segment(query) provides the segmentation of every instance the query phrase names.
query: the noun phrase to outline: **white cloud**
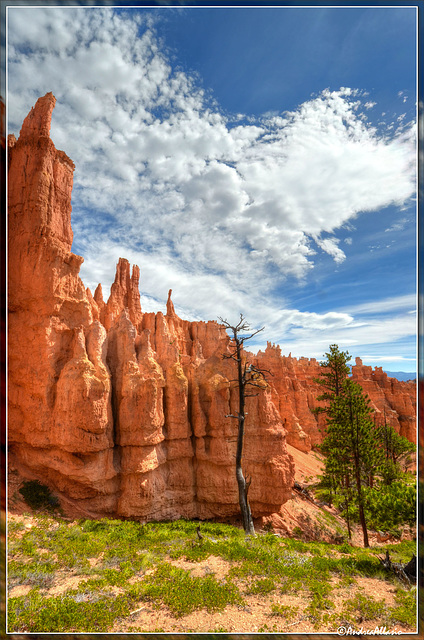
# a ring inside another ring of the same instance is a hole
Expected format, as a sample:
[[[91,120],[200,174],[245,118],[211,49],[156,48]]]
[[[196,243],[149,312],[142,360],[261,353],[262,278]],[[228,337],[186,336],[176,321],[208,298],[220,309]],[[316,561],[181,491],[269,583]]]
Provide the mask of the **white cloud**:
[[[395,356],[404,357],[411,351],[410,357],[414,357],[414,348],[406,347],[403,341],[406,337],[413,337],[416,333],[416,322],[414,317],[409,314],[405,313],[371,320],[365,318],[362,323],[359,319],[350,323],[341,323],[337,326],[331,327],[327,330],[320,331],[318,327],[309,328],[303,327],[286,333],[284,340],[280,343],[284,349],[285,353],[289,352],[298,357],[306,354],[310,357],[322,358],[322,356],[328,349],[329,344],[335,343],[356,356],[361,356],[361,351],[375,349],[376,355],[387,352],[388,358]],[[271,335],[269,339],[273,341],[282,340],[278,337]]]
[[[363,364],[367,364],[366,361],[371,359],[373,362],[386,361],[394,362],[402,364],[406,364],[415,363],[415,358],[407,358],[400,356],[389,356],[391,355],[378,356],[366,354],[361,357],[362,361],[363,359]]]
[[[335,238],[327,238],[323,239],[317,238],[316,241],[318,245],[327,253],[334,258],[336,263],[340,263],[344,261],[346,257],[343,251],[338,247],[339,239]]]
[[[124,257],[141,266],[144,301],[148,307],[164,301],[170,287],[177,308],[185,317],[211,319],[218,315],[237,316],[242,310],[254,324],[266,324],[269,337],[285,335],[310,354],[312,342],[320,351],[334,333],[355,342],[369,339],[363,326],[349,311],[319,314],[280,309],[286,301],[275,298],[271,291],[287,277],[305,279],[324,250],[338,265],[346,259],[337,234],[342,228],[353,230],[352,221],[362,212],[371,212],[390,204],[402,205],[413,196],[415,187],[415,128],[410,125],[397,132],[380,134],[363,119],[363,110],[375,105],[356,89],[325,90],[293,111],[282,114],[270,113],[257,120],[237,114],[232,121],[210,102],[191,76],[173,69],[157,36],[151,19],[137,22],[104,8],[9,8],[9,131],[16,130],[38,97],[52,90],[57,99],[52,126],[52,140],[76,162],[73,202],[73,233],[86,260],[80,274],[91,288],[102,281],[105,292],[113,279],[117,258]],[[411,331],[401,316],[392,327],[372,324],[369,335],[380,340],[382,331],[395,338]]]
[[[408,222],[408,219],[404,218],[395,223],[388,228],[385,229],[385,232],[390,232],[399,231],[403,230]]]
[[[401,309],[411,314],[411,309],[416,310],[417,300],[416,295],[409,295],[397,296],[375,301],[370,301],[357,305],[346,308],[346,311],[355,314],[374,314],[379,315],[392,312]]]

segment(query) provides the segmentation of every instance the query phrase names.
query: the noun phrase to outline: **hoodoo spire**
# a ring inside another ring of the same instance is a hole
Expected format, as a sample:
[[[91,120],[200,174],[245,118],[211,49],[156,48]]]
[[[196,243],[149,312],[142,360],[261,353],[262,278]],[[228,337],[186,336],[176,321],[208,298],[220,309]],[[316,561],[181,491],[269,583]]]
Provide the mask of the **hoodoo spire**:
[[[20,133],[20,138],[36,135],[38,137],[49,137],[50,135],[52,113],[56,103],[56,99],[50,91],[44,97],[40,97],[35,105],[26,117],[23,123]]]
[[[166,312],[167,317],[175,317],[176,315],[173,303],[171,299],[172,291],[172,289],[170,289],[168,293],[167,306],[167,314]]]

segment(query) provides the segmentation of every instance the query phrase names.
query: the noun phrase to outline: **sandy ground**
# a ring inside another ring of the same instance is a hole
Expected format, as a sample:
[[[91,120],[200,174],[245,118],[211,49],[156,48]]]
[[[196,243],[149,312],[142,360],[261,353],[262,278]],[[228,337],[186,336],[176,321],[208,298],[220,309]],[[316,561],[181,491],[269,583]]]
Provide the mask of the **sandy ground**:
[[[304,592],[283,594],[278,590],[268,595],[245,595],[245,607],[229,606],[222,612],[209,613],[200,610],[178,619],[164,606],[157,607],[152,603],[141,603],[129,616],[116,622],[109,632],[116,633],[146,633],[150,632],[185,633],[189,632],[206,633],[216,632],[229,633],[270,633],[309,634],[338,631],[335,623],[321,624],[318,630],[304,612],[311,600]],[[322,515],[324,510],[335,517],[339,526],[345,529],[344,522],[333,509],[327,507],[323,510],[299,492],[293,491],[292,499],[285,503],[278,517],[273,519],[276,532],[280,522],[282,535],[290,534],[296,526],[300,527],[307,537],[310,530],[312,540],[314,529],[322,524]],[[356,585],[342,588],[334,577],[330,598],[334,606],[327,612],[331,615],[342,611],[344,603],[358,592],[386,602],[387,606],[393,606],[395,589],[391,583],[370,578],[356,578]],[[29,514],[30,510],[17,491],[23,480],[16,471],[9,473],[8,493],[9,501],[8,522],[19,520],[25,524],[25,531],[36,525],[36,520]],[[323,468],[322,456],[315,452],[303,453],[288,445],[288,449],[295,461],[295,480],[303,486],[311,484]],[[168,561],[188,571],[194,576],[214,575],[218,579],[224,579],[232,565],[219,557],[209,556],[205,561],[193,563],[184,560]],[[58,596],[75,587],[87,576],[77,575],[72,571],[57,573],[53,583],[45,592],[46,597]],[[362,620],[358,618],[356,625],[350,624],[355,630],[369,631],[381,626],[381,620]],[[294,608],[288,619],[271,614],[272,603]],[[31,585],[21,584],[10,590],[7,596],[14,597],[28,594]],[[360,528],[355,528],[352,542],[356,546],[363,546]],[[391,632],[414,633],[416,629],[398,624]],[[370,534],[370,544],[381,545],[390,540],[379,540],[375,532]],[[100,559],[93,559],[90,564],[94,567]],[[132,582],[141,579],[142,575],[133,577]],[[114,592],[119,593],[119,587]]]

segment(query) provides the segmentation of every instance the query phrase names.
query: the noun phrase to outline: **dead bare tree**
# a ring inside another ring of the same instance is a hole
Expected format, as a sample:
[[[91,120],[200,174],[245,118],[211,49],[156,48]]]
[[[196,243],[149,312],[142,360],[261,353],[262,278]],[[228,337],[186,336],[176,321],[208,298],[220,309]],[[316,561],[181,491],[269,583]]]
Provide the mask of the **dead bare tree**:
[[[264,389],[267,385],[264,372],[270,373],[248,362],[243,351],[244,343],[265,329],[263,328],[246,335],[239,335],[250,331],[250,327],[241,313],[240,320],[237,325],[233,326],[226,320],[219,318],[220,321],[231,334],[230,353],[223,354],[223,359],[233,359],[237,365],[237,379],[230,381],[238,383],[238,414],[229,414],[225,417],[235,418],[238,422],[238,431],[236,457],[236,476],[239,493],[239,500],[244,530],[247,535],[254,535],[255,531],[248,498],[248,493],[252,479],[244,475],[242,469],[242,461],[246,412],[245,407],[246,397],[255,396],[259,393],[246,393],[246,387],[253,387]]]
[[[392,562],[388,549],[386,551],[385,558],[378,557],[383,567],[387,570],[395,574],[399,579],[402,582],[408,586],[417,582],[417,559],[414,553],[410,561],[405,564]]]

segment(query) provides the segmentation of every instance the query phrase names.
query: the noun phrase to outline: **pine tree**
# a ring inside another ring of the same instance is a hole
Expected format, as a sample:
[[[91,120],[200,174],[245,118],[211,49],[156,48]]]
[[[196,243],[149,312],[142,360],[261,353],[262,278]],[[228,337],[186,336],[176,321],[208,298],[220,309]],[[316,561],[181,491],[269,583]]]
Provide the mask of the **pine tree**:
[[[387,424],[386,419],[383,425],[377,428],[377,432],[378,438],[383,455],[383,460],[379,472],[383,479],[384,485],[390,485],[402,476],[402,470],[400,464],[408,455],[416,450],[416,446],[406,438],[397,433],[392,426]]]
[[[346,501],[352,498],[351,488],[354,488],[360,523],[362,528],[365,548],[369,546],[368,535],[365,513],[365,495],[363,489],[368,483],[369,471],[378,467],[381,460],[381,451],[378,445],[377,433],[371,417],[372,411],[368,397],[364,394],[362,388],[350,379],[345,379],[340,386],[338,395],[333,394],[333,398],[327,410],[327,433],[322,445],[322,450],[327,456],[325,464],[325,474],[330,475],[341,493],[343,488]]]
[[[326,401],[330,402],[342,392],[343,383],[350,372],[349,366],[346,363],[352,358],[347,351],[340,351],[338,345],[332,344],[329,348],[329,352],[325,353],[326,359],[320,363],[322,370],[319,378],[313,380],[324,388],[324,392],[316,398],[319,401]],[[327,413],[328,406],[315,408],[314,413]]]

